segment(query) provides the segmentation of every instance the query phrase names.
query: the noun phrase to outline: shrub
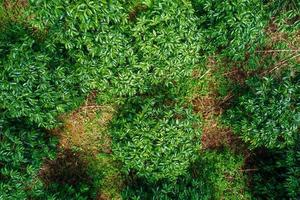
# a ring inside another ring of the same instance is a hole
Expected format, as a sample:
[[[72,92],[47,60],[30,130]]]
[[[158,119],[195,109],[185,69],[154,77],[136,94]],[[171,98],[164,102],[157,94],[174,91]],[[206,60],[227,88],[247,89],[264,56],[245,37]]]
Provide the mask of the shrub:
[[[21,199],[36,198],[43,195],[43,183],[38,179],[37,175],[41,166],[42,162],[44,158],[53,158],[55,155],[55,140],[47,138],[43,131],[35,127],[30,127],[20,120],[12,121],[6,120],[1,112],[0,121],[0,136],[1,140],[0,147],[0,199]]]
[[[140,179],[134,179],[124,191],[123,195],[124,199],[129,199],[162,200],[168,200],[175,199],[184,200],[188,199],[193,200],[224,199],[236,199],[241,200],[246,199],[250,199],[250,196],[247,190],[245,179],[241,170],[243,163],[243,157],[232,154],[229,150],[224,150],[224,152],[209,151],[200,153],[201,157],[195,161],[189,169],[189,173],[184,176],[180,176],[176,182],[161,182],[149,185]]]
[[[300,167],[300,159],[299,142],[295,147],[285,148],[287,149],[275,150],[259,149],[253,153],[247,164],[249,168],[258,169],[249,175],[249,185],[254,198],[259,199],[299,199],[300,195]]]
[[[94,5],[93,1],[88,2],[84,1],[71,2],[65,1],[59,1],[45,4],[42,10],[39,3],[34,10],[37,16],[32,25],[43,29],[49,29],[48,37],[51,37],[51,43],[55,50],[63,49],[72,60],[76,62],[75,68],[80,81],[80,85],[84,88],[95,88],[113,96],[132,96],[143,93],[153,85],[161,84],[168,85],[173,85],[187,75],[191,75],[191,70],[197,61],[197,57],[198,43],[200,39],[199,35],[196,30],[195,19],[190,4],[177,7],[181,1],[172,2],[164,1],[152,5],[151,9],[146,10],[139,14],[134,22],[127,19],[128,11],[124,9],[126,3],[120,1],[116,1],[111,4],[109,9],[101,3]]]
[[[196,13],[199,17],[199,30],[204,36],[206,40],[206,45],[204,50],[213,53],[219,53],[222,55],[235,60],[242,59],[243,61],[246,52],[253,52],[258,45],[263,42],[263,29],[265,26],[265,16],[262,4],[262,2],[257,0],[232,0],[228,1],[208,0],[192,0]]]
[[[109,86],[109,79],[113,78],[120,69],[124,70],[125,66],[127,65],[126,56],[131,53],[130,47],[126,33],[127,29],[125,12],[118,0],[110,4],[110,9],[105,1],[99,2],[79,0],[81,1],[63,1],[61,0],[57,1],[47,2],[35,1],[31,6],[31,12],[27,15],[34,14],[35,16],[31,21],[31,26],[35,27],[48,33],[46,42],[54,53],[61,53],[65,54],[65,58],[74,62],[71,66],[61,62],[59,66],[63,68],[68,66],[73,72],[74,77],[78,78],[78,85],[81,90],[85,91],[98,88],[102,90]]]
[[[0,75],[2,78],[0,88],[1,93],[0,98],[1,105],[0,108],[4,109],[7,114],[12,118],[17,118],[24,117],[33,123],[41,127],[51,128],[56,124],[58,115],[71,109],[78,105],[81,99],[77,97],[82,96],[82,93],[76,86],[78,82],[74,77],[74,73],[66,66],[71,66],[72,62],[67,65],[63,55],[48,54],[43,51],[47,50],[40,50],[41,47],[32,38],[25,36],[21,43],[14,45],[4,61],[2,61],[3,67],[0,71]],[[64,67],[60,67],[61,62],[65,64]],[[38,50],[34,50],[36,47]]]
[[[114,141],[113,151],[117,158],[124,163],[124,170],[127,174],[130,172],[134,173],[150,182],[155,182],[163,179],[170,180],[174,180],[180,175],[184,174],[192,161],[197,158],[197,150],[199,150],[199,132],[195,127],[197,124],[197,119],[190,109],[181,107],[184,105],[173,103],[169,105],[154,98],[149,98],[137,97],[126,103],[112,124],[112,133]]]
[[[197,157],[196,152],[198,145],[197,139],[199,134],[194,125],[197,121],[190,108],[185,107],[186,98],[193,87],[192,72],[196,69],[198,44],[202,39],[197,32],[195,23],[196,19],[193,15],[193,11],[190,4],[179,1],[162,1],[159,3],[155,2],[146,10],[137,15],[135,21],[130,22],[132,47],[133,53],[128,59],[132,64],[122,71],[119,76],[112,81],[114,93],[127,97],[119,110],[119,114],[112,124],[112,132],[116,157],[124,163],[124,170],[127,174],[130,170],[151,183],[163,179],[175,180],[177,176],[184,174],[190,163]]]
[[[262,147],[273,148],[282,148],[295,145],[295,138],[298,133],[300,121],[299,99],[300,95],[299,78],[299,74],[297,75],[293,73],[288,73],[280,79],[269,77],[264,77],[263,79],[253,78],[247,82],[248,90],[238,99],[235,107],[228,111],[229,122],[233,128],[235,133],[240,135],[242,139],[250,144],[250,148]]]
[[[0,71],[1,82],[0,87],[0,109],[3,109],[7,116],[11,118],[25,118],[34,125],[36,124],[40,127],[50,128],[55,126],[59,114],[67,111],[75,107],[81,99],[79,97],[83,96],[82,90],[78,87],[78,79],[74,76],[75,71],[70,66],[75,64],[61,50],[57,49],[57,52],[53,52],[49,44],[50,41],[43,41],[34,33],[34,29],[22,21],[11,21],[7,24],[6,29],[0,32],[0,41],[6,41],[0,44],[0,63],[3,66]]]
[[[196,30],[195,19],[191,6],[187,3],[183,6],[177,7],[181,1],[175,2],[164,1],[159,3],[155,3],[152,7],[139,15],[135,22],[127,21],[128,12],[122,7],[124,2],[116,1],[108,6],[105,2],[97,4],[92,1],[53,1],[49,2],[33,1],[30,7],[26,10],[24,18],[28,21],[9,28],[9,33],[1,32],[2,38],[8,38],[11,42],[1,47],[2,55],[0,61],[4,68],[0,70],[1,79],[0,96],[1,108],[6,110],[12,118],[24,117],[42,127],[50,128],[55,126],[57,118],[61,113],[68,111],[78,105],[86,93],[94,89],[98,90],[107,98],[114,98],[132,96],[145,93],[154,85],[177,86],[181,82],[185,82],[191,75],[197,61],[197,54],[200,37]],[[11,38],[14,33],[20,34],[13,37],[15,41]]]

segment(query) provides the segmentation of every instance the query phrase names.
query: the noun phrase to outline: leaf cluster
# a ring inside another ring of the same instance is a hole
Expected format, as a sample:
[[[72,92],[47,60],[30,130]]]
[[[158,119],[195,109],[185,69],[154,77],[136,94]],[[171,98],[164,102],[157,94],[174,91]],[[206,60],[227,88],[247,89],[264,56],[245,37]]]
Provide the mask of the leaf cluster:
[[[264,77],[263,79],[255,78],[248,80],[247,84],[248,90],[238,99],[235,107],[228,111],[228,115],[230,123],[236,133],[239,134],[244,141],[250,144],[250,148],[265,147],[272,149],[273,148],[282,148],[295,145],[295,139],[298,134],[300,121],[299,98],[300,97],[299,76],[288,71],[282,78],[268,77]]]
[[[230,59],[235,60],[241,60],[245,59],[245,54],[253,52],[257,46],[263,42],[264,36],[263,29],[265,26],[266,18],[262,2],[257,0],[231,0],[227,1],[209,0],[192,0],[195,11],[199,18],[198,26],[201,33],[205,37],[206,43],[203,50],[211,54],[213,53],[217,53]]]

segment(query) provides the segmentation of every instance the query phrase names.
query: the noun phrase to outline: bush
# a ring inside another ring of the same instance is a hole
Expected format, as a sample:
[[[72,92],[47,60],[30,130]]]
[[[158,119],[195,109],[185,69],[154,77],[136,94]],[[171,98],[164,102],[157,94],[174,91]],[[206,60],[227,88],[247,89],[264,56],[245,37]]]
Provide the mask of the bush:
[[[272,150],[260,149],[254,152],[250,160],[247,164],[249,168],[253,169],[253,168],[258,170],[254,171],[249,177],[249,185],[254,198],[259,199],[299,199],[300,197],[300,155],[299,143],[294,147],[279,150]]]
[[[171,100],[165,100],[172,105],[166,105],[166,102],[158,101],[154,98],[149,98],[137,97],[126,103],[112,124],[112,133],[114,141],[113,151],[117,158],[121,160],[124,164],[124,170],[127,174],[130,172],[134,173],[150,182],[155,182],[163,179],[174,180],[180,175],[184,174],[192,161],[197,158],[197,151],[200,148],[199,143],[200,139],[198,130],[194,127],[197,125],[197,119],[190,109],[181,107],[184,105],[177,104]]]
[[[80,81],[80,85],[84,88],[98,89],[107,95],[118,96],[133,96],[137,94],[145,93],[151,86],[160,84],[167,85],[173,85],[192,73],[191,72],[197,61],[197,57],[198,43],[200,39],[199,35],[196,30],[195,19],[190,5],[178,6],[181,1],[175,2],[163,1],[159,3],[154,3],[151,8],[146,9],[136,17],[134,22],[127,19],[128,11],[124,9],[126,3],[120,1],[116,1],[110,4],[110,9],[100,3],[94,6],[93,2],[80,1],[74,2],[58,1],[55,3],[47,3],[44,9],[39,9],[41,5],[37,4],[35,12],[38,17],[32,25],[45,29],[49,29],[49,35],[53,47],[55,47],[56,51],[62,48],[72,60],[76,62],[76,71]]]
[[[176,182],[161,182],[150,185],[139,179],[134,179],[126,189],[123,194],[125,199],[165,200],[177,199],[182,200],[190,199],[191,200],[225,199],[236,199],[241,200],[246,199],[250,199],[250,196],[246,188],[245,178],[240,170],[243,164],[243,159],[241,156],[233,155],[228,149],[223,152],[210,151],[201,153],[201,157],[195,162],[192,165],[189,169],[189,173],[184,176],[180,176]]]
[[[34,124],[38,124],[39,127],[43,127],[50,128],[56,125],[58,114],[68,111],[78,105],[81,100],[82,93],[76,86],[78,82],[74,77],[74,72],[66,67],[72,65],[72,63],[67,64],[63,55],[50,54],[43,52],[47,50],[42,48],[31,38],[27,36],[23,38],[22,43],[16,44],[14,46],[6,57],[6,59],[2,61],[3,67],[0,71],[0,75],[2,79],[0,87],[1,94],[0,99],[1,104],[0,108],[5,110],[6,113],[12,118],[17,118],[24,117]],[[64,63],[64,67],[58,66],[62,63]],[[38,47],[38,50],[33,50]]]
[[[206,45],[204,51],[212,53],[218,53],[231,59],[237,60],[245,58],[245,53],[253,52],[258,45],[262,43],[263,39],[263,29],[266,23],[264,11],[261,1],[255,0],[232,0],[228,1],[208,0],[192,0],[196,13],[199,17],[199,30],[204,36],[206,40]]]
[[[291,73],[287,73],[283,78],[278,79],[270,77],[266,77],[262,79],[254,78],[247,81],[248,90],[237,100],[237,105],[228,111],[227,115],[229,118],[229,122],[233,128],[234,132],[239,135],[245,142],[249,143],[250,148],[262,147],[273,148],[282,148],[295,145],[295,138],[298,134],[300,118],[299,101],[300,94],[299,75]]]
[[[180,2],[172,2],[164,1],[159,4],[155,3],[151,8],[138,16],[135,22],[129,21],[127,17],[128,13],[123,7],[124,2],[116,1],[109,6],[104,3],[96,4],[92,1],[56,1],[49,2],[33,1],[24,14],[28,22],[26,23],[21,22],[9,28],[9,33],[1,32],[3,38],[13,41],[1,47],[2,56],[0,61],[4,68],[0,70],[0,74],[3,79],[0,89],[1,93],[0,98],[1,106],[12,118],[24,117],[42,127],[50,128],[55,126],[57,117],[62,113],[68,111],[77,106],[88,91],[98,90],[107,98],[114,98],[132,96],[145,93],[154,85],[176,86],[190,77],[197,61],[197,53],[200,36],[197,32],[192,9],[190,5],[178,6]],[[21,34],[16,36],[14,41],[10,36],[16,33]]]
[[[114,153],[124,164],[124,169],[127,173],[131,171],[151,182],[155,182],[163,179],[174,180],[180,175],[184,174],[189,165],[197,156],[196,151],[199,145],[199,134],[194,126],[197,121],[190,108],[186,107],[186,98],[194,86],[192,76],[193,70],[197,69],[197,47],[201,39],[197,31],[191,5],[180,1],[162,1],[159,3],[155,2],[146,10],[137,15],[135,21],[130,21],[132,48],[134,53],[128,60],[132,63],[119,74],[121,75],[111,82],[117,84],[112,87],[115,92],[126,97],[124,104],[120,107],[119,114],[112,124],[112,132],[114,143]]]
[[[35,127],[29,127],[19,120],[13,121],[7,121],[1,113],[0,120],[0,136],[1,140],[0,147],[0,199],[20,199],[37,198],[43,196],[43,185],[37,176],[42,163],[43,159],[48,158],[54,158],[55,154],[55,146],[56,142],[52,139],[47,138],[43,131]]]
[[[25,118],[34,125],[36,124],[40,127],[51,128],[55,126],[57,122],[57,116],[61,113],[65,112],[75,107],[81,99],[79,97],[83,96],[82,90],[78,87],[78,80],[75,76],[75,72],[70,66],[75,64],[59,49],[54,53],[50,47],[49,41],[42,41],[33,32],[33,28],[22,21],[10,21],[7,25],[5,30],[0,32],[0,41],[6,41],[0,44],[0,63],[3,66],[0,71],[1,82],[0,87],[0,107],[6,114],[9,118]]]

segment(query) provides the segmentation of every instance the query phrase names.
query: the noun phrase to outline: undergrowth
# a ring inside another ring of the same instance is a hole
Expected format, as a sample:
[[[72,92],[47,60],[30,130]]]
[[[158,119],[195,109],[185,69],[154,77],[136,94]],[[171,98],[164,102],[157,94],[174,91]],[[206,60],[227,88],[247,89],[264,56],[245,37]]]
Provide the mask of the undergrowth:
[[[2,0],[0,10],[0,199],[114,199],[204,199],[300,199],[299,155],[299,101],[300,97],[299,82],[300,41],[299,32],[299,2],[295,0],[284,1],[280,0],[231,0],[222,2],[214,0],[160,0],[76,1],[64,0],[50,1]]]

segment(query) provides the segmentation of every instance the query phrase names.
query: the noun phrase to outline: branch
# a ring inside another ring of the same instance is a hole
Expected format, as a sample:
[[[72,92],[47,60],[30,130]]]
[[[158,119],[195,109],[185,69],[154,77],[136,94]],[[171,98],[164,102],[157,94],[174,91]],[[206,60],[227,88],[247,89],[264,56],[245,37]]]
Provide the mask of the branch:
[[[258,169],[242,169],[239,171],[244,172],[249,172],[254,171],[258,171]]]
[[[275,50],[258,50],[254,52],[257,52],[266,53],[281,52],[300,52],[300,49],[288,50],[287,49],[283,50],[279,50],[273,49]]]
[[[300,56],[300,54],[298,54],[291,56],[292,57],[286,59],[282,61],[277,64],[271,69],[262,73],[261,75],[267,75],[265,74],[270,73],[286,65],[289,60],[296,58]]]

